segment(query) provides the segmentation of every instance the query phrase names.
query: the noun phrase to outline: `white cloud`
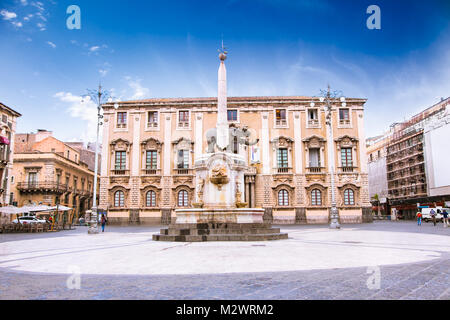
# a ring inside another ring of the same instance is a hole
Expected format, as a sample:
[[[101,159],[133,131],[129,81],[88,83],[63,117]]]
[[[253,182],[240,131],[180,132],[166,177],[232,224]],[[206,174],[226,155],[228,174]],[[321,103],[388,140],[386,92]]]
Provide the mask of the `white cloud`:
[[[62,102],[66,104],[67,111],[71,117],[80,119],[85,121],[85,126],[79,130],[80,134],[80,139],[85,142],[95,141],[96,137],[97,119],[97,106],[92,100],[84,98],[80,96],[76,96],[69,92],[58,92],[53,96]]]
[[[56,46],[53,42],[49,41],[46,42],[46,43],[53,48],[56,48]]]
[[[17,22],[13,21],[12,23],[15,27],[19,27],[19,28],[23,26],[22,22]]]
[[[13,12],[11,12],[5,9],[3,9],[0,11],[0,15],[4,18],[2,19],[7,20],[15,19],[17,16],[17,14]]]
[[[134,91],[132,95],[129,99],[134,100],[138,100],[142,99],[149,98],[150,94],[150,89],[146,88],[141,85],[141,79],[132,79],[132,78],[128,76],[124,78],[126,80],[129,87]]]
[[[89,49],[91,52],[95,52],[99,50],[101,48],[98,46],[93,46]]]
[[[20,0],[20,1],[23,6],[27,6],[28,5],[28,1],[26,0]]]

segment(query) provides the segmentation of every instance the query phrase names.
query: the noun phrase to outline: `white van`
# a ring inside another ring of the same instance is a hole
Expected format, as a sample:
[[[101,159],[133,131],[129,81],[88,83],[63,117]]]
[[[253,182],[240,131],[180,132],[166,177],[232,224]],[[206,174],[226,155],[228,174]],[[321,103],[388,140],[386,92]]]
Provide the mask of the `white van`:
[[[435,208],[423,208],[421,209],[422,217],[423,221],[427,222],[432,221],[432,218],[430,212],[433,209],[435,211],[436,215],[436,221],[439,222],[443,222],[443,214],[442,216],[443,209],[447,209],[445,210],[450,213],[450,209],[449,208],[437,207]]]

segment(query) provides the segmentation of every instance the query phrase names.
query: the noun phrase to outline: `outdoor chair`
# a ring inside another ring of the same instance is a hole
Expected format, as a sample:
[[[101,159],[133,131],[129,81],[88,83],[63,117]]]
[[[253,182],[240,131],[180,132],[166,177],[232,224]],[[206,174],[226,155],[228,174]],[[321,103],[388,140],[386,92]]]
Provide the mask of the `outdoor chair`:
[[[36,225],[36,232],[43,232],[44,230],[44,225],[43,223],[39,223],[37,224]]]
[[[24,224],[22,225],[21,226],[21,232],[29,232],[31,231],[32,225],[30,224]]]
[[[33,224],[32,223],[30,227],[30,231],[31,233],[36,232],[37,234],[38,228],[38,223],[34,223]]]

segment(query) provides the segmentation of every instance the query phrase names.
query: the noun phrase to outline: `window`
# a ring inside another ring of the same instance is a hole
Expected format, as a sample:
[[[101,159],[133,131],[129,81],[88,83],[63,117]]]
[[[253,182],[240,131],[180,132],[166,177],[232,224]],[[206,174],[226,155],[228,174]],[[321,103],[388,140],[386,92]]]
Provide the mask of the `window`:
[[[114,206],[117,207],[124,207],[124,192],[120,190],[116,192],[115,191],[114,198]]]
[[[308,125],[313,126],[317,126],[319,124],[318,115],[318,110],[316,109],[308,109]]]
[[[67,158],[70,159],[70,152],[68,149],[67,154]]]
[[[342,167],[346,168],[350,168],[353,167],[352,160],[352,149],[350,148],[342,148],[341,151],[341,157]]]
[[[317,189],[313,189],[311,193],[311,205],[316,206],[318,206],[322,205],[321,191]]]
[[[275,113],[276,115],[276,126],[283,126],[287,125],[286,109],[276,109]]]
[[[157,151],[155,150],[151,150],[146,152],[146,169],[149,170],[156,170],[157,168]]]
[[[177,168],[180,169],[188,169],[189,167],[189,151],[187,150],[178,150],[178,157]]]
[[[309,151],[309,167],[312,168],[319,168],[321,167],[320,160],[320,149],[318,148],[310,148]]]
[[[31,185],[36,185],[37,181],[37,173],[35,172],[30,172],[28,175],[28,183]]]
[[[278,192],[278,205],[281,206],[288,206],[289,204],[289,194],[287,190],[283,189]]]
[[[181,128],[188,128],[189,126],[189,111],[179,111],[179,119],[178,126]]]
[[[278,168],[288,168],[288,152],[287,148],[280,148],[277,150],[277,154]]]
[[[228,121],[237,121],[238,119],[238,111],[236,110],[228,110],[227,113]]]
[[[354,199],[354,191],[351,189],[346,189],[344,192],[344,204],[347,205],[353,205],[355,204]]]
[[[233,144],[232,151],[234,154],[238,154],[239,153],[239,149],[238,138],[235,136],[233,139]]]
[[[77,162],[78,158],[77,160],[77,155],[75,155],[75,162]]]
[[[126,168],[126,152],[124,151],[116,151],[115,158],[115,170],[125,170]]]
[[[146,194],[146,206],[149,207],[155,207],[156,205],[156,193],[153,191],[148,191]]]
[[[188,205],[188,192],[185,190],[181,190],[178,194],[178,206],[181,207],[187,207]]]
[[[339,109],[339,116],[340,124],[350,124],[350,120],[349,109],[347,108],[343,108]]]
[[[2,121],[3,123],[7,123],[8,121],[8,116],[6,115],[2,115]]]
[[[126,128],[127,122],[127,113],[125,112],[118,112],[117,115],[117,128]]]
[[[150,128],[158,127],[158,112],[156,111],[152,111],[148,112],[148,118],[147,127]]]

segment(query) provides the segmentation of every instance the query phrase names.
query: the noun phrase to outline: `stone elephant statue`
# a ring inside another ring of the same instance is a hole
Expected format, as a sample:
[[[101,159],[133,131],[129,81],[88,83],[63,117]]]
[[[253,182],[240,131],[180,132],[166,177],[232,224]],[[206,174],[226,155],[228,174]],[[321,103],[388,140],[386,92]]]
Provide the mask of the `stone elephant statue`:
[[[229,128],[229,141],[228,145],[225,149],[220,151],[232,152],[231,148],[232,148],[235,137],[237,138],[237,142],[239,145],[242,144],[249,146],[257,144],[259,142],[259,138],[253,141],[250,141],[251,133],[247,126],[242,127],[244,128],[239,128],[233,127]],[[206,133],[206,137],[208,145],[207,153],[214,153],[217,140],[217,128],[210,128]]]

